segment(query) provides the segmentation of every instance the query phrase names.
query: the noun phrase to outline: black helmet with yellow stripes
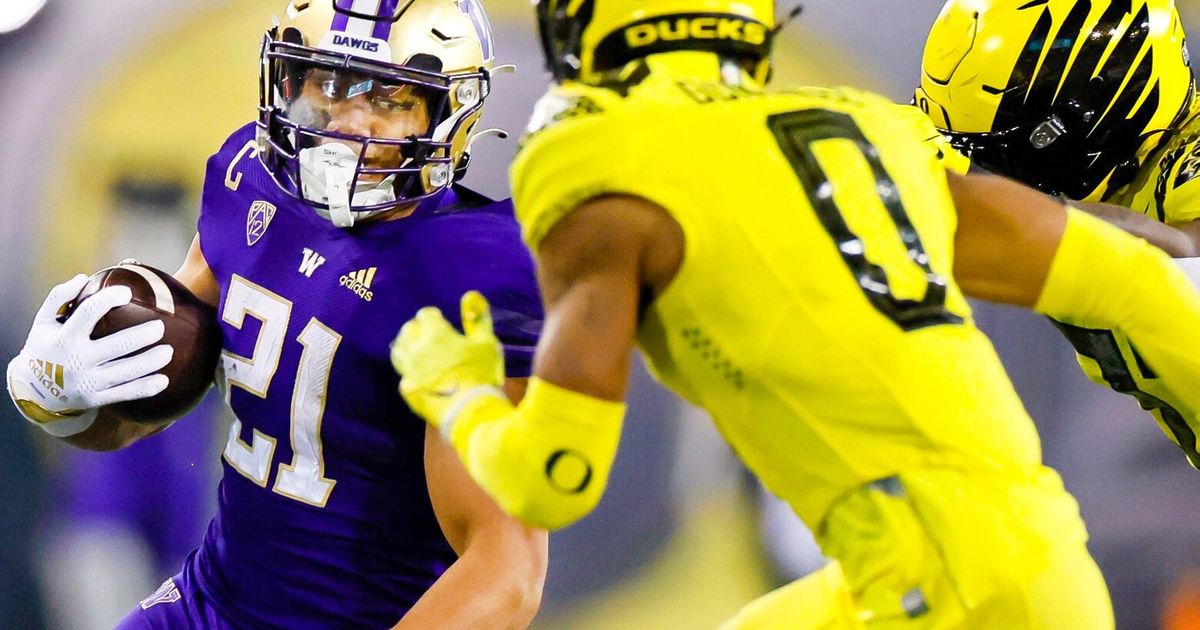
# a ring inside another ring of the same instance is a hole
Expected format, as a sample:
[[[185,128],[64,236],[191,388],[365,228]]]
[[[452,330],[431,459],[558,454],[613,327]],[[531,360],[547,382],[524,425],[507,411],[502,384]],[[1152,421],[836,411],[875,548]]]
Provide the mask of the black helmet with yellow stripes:
[[[923,57],[921,81],[914,100],[973,162],[982,168],[1018,179],[1046,192],[1076,199],[1099,199],[1133,180],[1141,163],[1169,130],[1189,112],[1193,98],[1193,80],[1183,29],[1173,0],[948,0],[928,36]]]

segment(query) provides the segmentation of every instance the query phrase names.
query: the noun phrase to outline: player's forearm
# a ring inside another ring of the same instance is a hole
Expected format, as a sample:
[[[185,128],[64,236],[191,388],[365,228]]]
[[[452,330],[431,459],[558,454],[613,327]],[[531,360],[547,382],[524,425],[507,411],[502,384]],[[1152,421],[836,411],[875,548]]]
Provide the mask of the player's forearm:
[[[1174,258],[1187,258],[1200,256],[1200,248],[1195,237],[1180,229],[1160,222],[1124,207],[1095,202],[1077,202],[1072,205],[1150,243],[1158,247]]]
[[[946,178],[957,208],[958,222],[955,237],[953,276],[965,295],[978,299],[1029,307],[1036,302],[1066,221],[1066,208],[1057,200],[1003,178],[985,175],[960,176],[951,174]]]
[[[167,425],[147,425],[124,419],[106,408],[101,408],[95,421],[86,431],[60,439],[65,442],[79,448],[96,451],[113,451],[122,449],[145,437],[152,435],[164,429]]]
[[[546,529],[559,529],[583,517],[595,507],[603,493],[616,454],[625,404],[602,400],[567,390],[535,378],[530,381],[529,392],[519,406],[515,407],[500,395],[481,396],[467,402],[452,424],[441,427],[472,476],[505,511],[529,524]]]
[[[1127,335],[1133,346],[1166,387],[1191,409],[1200,409],[1200,355],[1200,299],[1187,277],[1162,251],[1111,226],[1076,211],[1072,211],[1035,309],[1059,321],[1084,328],[1118,330]]]
[[[395,626],[395,630],[492,628],[503,629],[529,627],[540,605],[547,564],[546,538],[543,532],[533,536],[524,536],[514,532],[479,531],[465,552],[421,598],[403,619]]]

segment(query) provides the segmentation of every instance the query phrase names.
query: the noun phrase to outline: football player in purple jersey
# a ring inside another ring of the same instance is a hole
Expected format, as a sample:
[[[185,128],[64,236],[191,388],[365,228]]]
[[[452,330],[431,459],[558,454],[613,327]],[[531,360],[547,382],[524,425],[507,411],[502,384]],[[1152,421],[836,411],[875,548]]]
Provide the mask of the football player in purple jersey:
[[[404,405],[388,357],[388,343],[397,327],[430,302],[452,313],[462,292],[476,288],[489,298],[505,353],[506,391],[515,399],[522,394],[543,317],[532,265],[508,201],[496,202],[455,184],[466,168],[468,146],[489,90],[492,46],[487,19],[476,0],[292,0],[281,22],[264,37],[259,119],[234,132],[208,163],[197,235],[176,277],[217,310],[223,335],[223,351],[215,382],[236,416],[229,429],[217,515],[182,570],[131,612],[118,628],[253,628],[524,627],[539,606],[547,553],[546,535],[504,514],[468,476],[452,449]],[[64,325],[53,314],[84,285],[81,275],[53,289],[38,314],[24,350],[8,367],[9,393],[30,420],[73,445],[98,450],[119,449],[162,428],[132,423],[105,405],[156,394],[169,384],[159,370],[174,353],[161,339],[162,322],[147,323],[92,341],[89,330],[108,310],[131,299],[127,287],[108,287],[83,303]],[[39,359],[67,366],[61,392],[45,397],[35,371]]]

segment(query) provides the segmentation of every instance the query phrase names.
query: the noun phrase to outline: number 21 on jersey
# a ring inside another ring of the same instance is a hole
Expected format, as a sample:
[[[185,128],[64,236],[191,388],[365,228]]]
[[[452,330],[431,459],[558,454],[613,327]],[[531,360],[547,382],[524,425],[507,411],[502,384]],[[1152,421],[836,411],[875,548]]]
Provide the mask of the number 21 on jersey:
[[[296,340],[303,348],[297,369],[290,407],[290,439],[293,455],[290,463],[281,463],[272,490],[287,497],[323,508],[336,482],[325,477],[320,432],[333,359],[342,337],[312,317]],[[243,357],[227,351],[222,352],[220,382],[228,403],[229,386],[236,386],[264,399],[280,362],[292,309],[292,302],[235,274],[231,280],[222,313],[222,320],[240,330],[247,316],[259,319],[261,326],[251,357]],[[242,422],[234,416],[223,456],[230,466],[255,483],[265,488],[269,477],[277,439],[254,429],[250,445],[241,440]]]

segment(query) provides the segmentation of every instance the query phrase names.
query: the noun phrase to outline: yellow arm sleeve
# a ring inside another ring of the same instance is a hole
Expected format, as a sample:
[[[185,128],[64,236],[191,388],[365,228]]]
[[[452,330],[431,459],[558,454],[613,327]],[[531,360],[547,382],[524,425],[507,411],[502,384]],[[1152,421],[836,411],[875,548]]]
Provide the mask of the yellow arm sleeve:
[[[532,525],[548,529],[562,528],[583,517],[595,507],[604,491],[617,450],[625,408],[625,404],[602,400],[562,388],[533,376],[522,404],[516,407],[495,393],[485,393],[465,402],[452,421],[443,424],[442,431],[458,453],[472,476],[505,511]]]
[[[1188,278],[1162,251],[1100,220],[1070,208],[1066,227],[1035,310],[1068,325],[1089,329],[1114,330],[1124,334],[1138,354],[1153,371],[1167,393],[1157,398],[1138,401],[1148,408],[1155,408],[1164,396],[1178,410],[1165,428],[1196,466],[1200,459],[1196,437],[1200,430],[1200,318],[1200,299]],[[1125,392],[1138,396],[1141,392]]]

